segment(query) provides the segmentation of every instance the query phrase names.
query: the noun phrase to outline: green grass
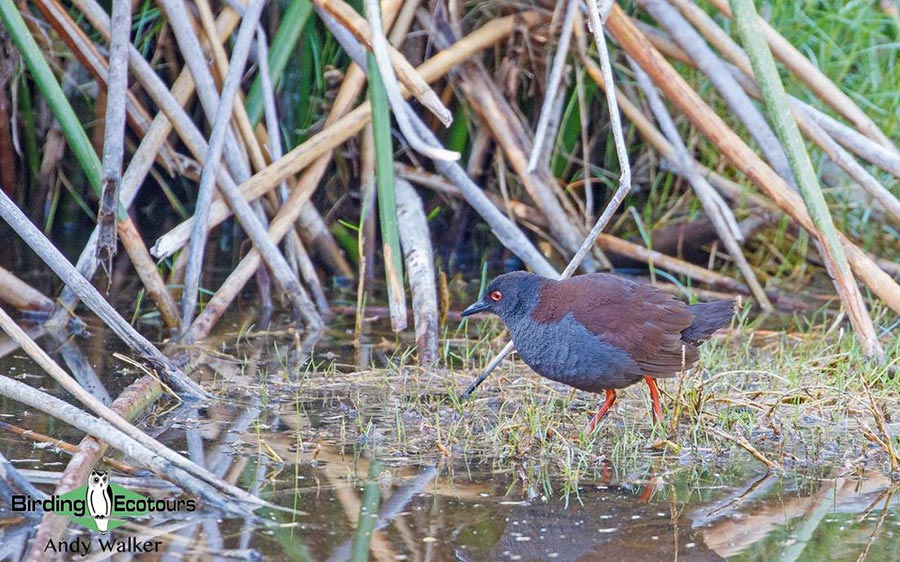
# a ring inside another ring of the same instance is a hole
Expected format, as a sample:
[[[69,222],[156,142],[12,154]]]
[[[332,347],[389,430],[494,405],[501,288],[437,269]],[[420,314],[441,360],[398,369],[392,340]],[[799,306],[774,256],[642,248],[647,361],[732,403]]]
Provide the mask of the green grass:
[[[506,341],[498,323],[487,321],[447,330],[445,349],[452,367],[425,374],[418,368],[406,342],[382,340],[375,346],[385,352],[375,368],[360,370],[340,364],[325,345],[299,369],[281,357],[259,373],[259,381],[231,392],[264,394],[270,415],[304,417],[302,442],[353,450],[361,446],[377,457],[418,464],[438,460],[475,462],[497,472],[513,472],[530,485],[543,488],[554,482],[564,493],[612,466],[619,475],[649,471],[717,470],[724,462],[763,471],[767,468],[736,441],[742,438],[784,472],[817,475],[852,467],[891,471],[887,453],[864,436],[867,429],[882,438],[863,385],[864,380],[889,424],[897,424],[893,407],[900,398],[900,339],[896,335],[898,317],[876,311],[886,350],[893,362],[885,366],[866,362],[854,337],[841,328],[821,329],[822,322],[798,319],[784,331],[768,330],[742,315],[739,323],[702,347],[700,365],[681,380],[662,381],[664,426],[651,425],[648,398],[641,384],[622,391],[613,411],[592,436],[583,430],[602,397],[560,386],[536,375],[515,357],[503,363],[469,401],[460,401],[459,394]],[[892,430],[894,450],[900,452],[900,437]],[[258,346],[258,342],[244,336],[243,345]]]

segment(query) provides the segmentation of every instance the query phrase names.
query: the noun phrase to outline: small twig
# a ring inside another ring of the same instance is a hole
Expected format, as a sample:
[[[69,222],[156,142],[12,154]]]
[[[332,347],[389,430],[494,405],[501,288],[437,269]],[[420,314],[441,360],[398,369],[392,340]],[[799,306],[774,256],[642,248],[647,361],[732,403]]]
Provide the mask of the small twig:
[[[869,408],[875,420],[877,426],[883,437],[882,439],[876,437],[877,441],[885,450],[888,455],[892,472],[897,473],[900,469],[900,456],[894,451],[891,433],[888,431],[886,421],[883,413],[876,403],[867,380],[861,374],[860,378],[867,397],[869,402]]]
[[[560,84],[569,48],[569,44],[572,36],[575,17],[580,0],[568,0],[565,7],[564,17],[560,30],[557,47],[552,63],[550,74],[546,86],[546,92],[534,138],[532,149],[526,170],[530,173],[536,169],[540,157],[546,147],[546,137],[556,99],[559,95]]]
[[[891,507],[891,500],[894,494],[898,489],[898,484],[894,483],[884,494],[884,505],[882,509],[881,514],[868,540],[864,549],[857,558],[857,562],[864,562],[868,557],[871,548],[878,536],[888,515],[892,512]]]
[[[755,458],[764,464],[770,469],[776,469],[779,465],[769,459],[754,447],[743,437],[739,435],[733,435],[713,426],[709,426],[709,430],[715,434],[725,439],[733,442],[743,448]]]
[[[42,443],[50,445],[60,450],[74,455],[79,453],[80,447],[57,438],[40,433],[36,431],[20,427],[6,422],[0,421],[0,428],[25,439],[28,439],[36,443]],[[113,458],[107,457],[101,457],[101,461],[118,471],[125,473],[137,475],[144,470]]]

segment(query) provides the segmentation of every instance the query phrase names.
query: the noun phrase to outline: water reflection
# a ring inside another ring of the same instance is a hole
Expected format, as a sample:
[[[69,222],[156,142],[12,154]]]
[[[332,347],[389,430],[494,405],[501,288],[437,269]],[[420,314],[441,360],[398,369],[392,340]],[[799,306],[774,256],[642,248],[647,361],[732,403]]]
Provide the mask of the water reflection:
[[[207,454],[212,466],[235,482],[254,482],[260,493],[279,504],[307,513],[301,517],[273,511],[269,515],[275,524],[217,518],[214,513],[182,517],[169,516],[133,522],[116,533],[163,542],[166,556],[238,559],[355,560],[699,560],[854,560],[867,549],[869,560],[895,560],[899,523],[897,485],[874,473],[816,481],[768,475],[744,487],[723,486],[716,475],[679,477],[642,482],[584,484],[569,496],[531,497],[509,476],[498,477],[477,466],[415,466],[386,459],[372,461],[360,451],[342,451],[327,445],[317,447],[314,458],[294,464],[274,463],[270,454],[223,454],[234,442],[235,431],[224,431]],[[0,527],[0,558],[19,560],[35,527],[30,521],[7,516]],[[89,532],[75,532],[65,540],[97,541]],[[208,433],[196,427],[187,432],[187,443]],[[86,560],[106,559],[92,553]],[[196,455],[199,443],[187,447]],[[236,413],[243,424],[249,418]]]

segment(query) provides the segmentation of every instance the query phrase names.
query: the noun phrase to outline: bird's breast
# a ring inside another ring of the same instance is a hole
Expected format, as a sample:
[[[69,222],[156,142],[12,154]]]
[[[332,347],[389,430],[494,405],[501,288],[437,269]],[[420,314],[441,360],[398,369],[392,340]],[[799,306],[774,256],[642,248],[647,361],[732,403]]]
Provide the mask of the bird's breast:
[[[512,339],[523,361],[539,374],[550,379],[584,390],[595,392],[603,390],[628,386],[641,378],[640,368],[628,354],[592,333],[569,313],[557,322],[539,323],[527,318],[510,327]]]

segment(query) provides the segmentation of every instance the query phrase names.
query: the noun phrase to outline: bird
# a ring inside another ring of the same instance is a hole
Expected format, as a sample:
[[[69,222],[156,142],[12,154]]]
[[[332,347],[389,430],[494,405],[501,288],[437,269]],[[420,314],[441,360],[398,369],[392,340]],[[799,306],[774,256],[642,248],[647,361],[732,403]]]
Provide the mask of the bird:
[[[717,330],[729,324],[734,314],[734,300],[723,300],[689,305],[650,285],[606,273],[590,273],[556,281],[521,270],[497,276],[489,283],[480,299],[461,312],[463,317],[483,312],[495,314],[503,321],[522,360],[539,375],[584,391],[605,394],[605,399],[588,425],[587,432],[592,433],[614,404],[617,391],[644,380],[649,389],[654,423],[662,420],[657,379],[674,377],[695,365],[699,359],[698,346]]]

